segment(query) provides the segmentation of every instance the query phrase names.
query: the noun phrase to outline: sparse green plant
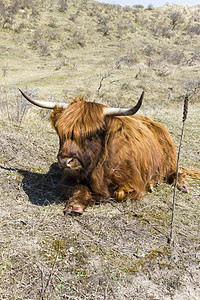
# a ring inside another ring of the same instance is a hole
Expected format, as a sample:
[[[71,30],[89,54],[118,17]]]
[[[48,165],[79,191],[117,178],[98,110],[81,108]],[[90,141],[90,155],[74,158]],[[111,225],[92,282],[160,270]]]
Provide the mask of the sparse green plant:
[[[78,271],[76,275],[77,279],[81,279],[82,278],[85,276],[84,271]]]

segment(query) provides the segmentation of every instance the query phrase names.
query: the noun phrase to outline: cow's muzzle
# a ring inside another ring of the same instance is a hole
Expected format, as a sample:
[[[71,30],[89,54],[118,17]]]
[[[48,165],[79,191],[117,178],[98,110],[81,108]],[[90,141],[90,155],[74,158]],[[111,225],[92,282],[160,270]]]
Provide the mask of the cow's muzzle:
[[[60,168],[75,170],[78,170],[82,168],[82,166],[79,160],[75,157],[64,157],[64,158],[60,155],[58,155],[58,164]]]

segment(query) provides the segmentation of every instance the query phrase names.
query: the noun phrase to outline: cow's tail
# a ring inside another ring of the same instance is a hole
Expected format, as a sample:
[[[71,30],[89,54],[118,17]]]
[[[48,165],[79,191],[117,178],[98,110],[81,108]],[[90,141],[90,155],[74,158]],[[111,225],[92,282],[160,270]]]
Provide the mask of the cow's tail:
[[[200,179],[200,171],[199,171],[195,169],[190,169],[183,167],[178,168],[180,169],[180,171],[186,175],[191,176],[191,177]]]

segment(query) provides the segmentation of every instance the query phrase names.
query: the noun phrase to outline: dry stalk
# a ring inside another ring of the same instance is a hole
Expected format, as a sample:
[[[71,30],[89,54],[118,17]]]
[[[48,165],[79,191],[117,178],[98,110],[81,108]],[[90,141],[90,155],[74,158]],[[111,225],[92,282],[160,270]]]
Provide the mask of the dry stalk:
[[[170,235],[168,239],[168,243],[171,244],[173,241],[173,235],[174,223],[175,207],[176,193],[177,187],[178,175],[179,165],[180,155],[182,143],[184,131],[185,126],[185,122],[187,118],[188,108],[189,97],[187,93],[185,96],[184,102],[183,115],[183,122],[181,135],[179,147],[177,161],[176,177],[175,182],[173,198],[172,218],[171,223],[171,228]]]
[[[60,250],[60,241],[59,241],[57,253],[53,264],[50,272],[48,278],[45,288],[44,285],[44,279],[43,272],[41,269],[41,274],[42,286],[41,295],[41,299],[44,300],[45,295],[51,280],[54,270],[54,268],[57,262]]]
[[[112,73],[112,71],[109,71],[109,72],[102,76],[101,80],[100,81],[99,86],[97,90],[98,95],[99,95],[101,87],[102,87],[102,84],[104,80],[105,79],[111,75]]]

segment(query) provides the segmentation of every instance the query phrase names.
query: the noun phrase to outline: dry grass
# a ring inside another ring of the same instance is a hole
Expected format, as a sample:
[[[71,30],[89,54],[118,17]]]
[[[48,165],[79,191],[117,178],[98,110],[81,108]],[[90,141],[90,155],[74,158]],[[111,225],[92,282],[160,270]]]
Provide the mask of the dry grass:
[[[199,268],[200,250],[199,246],[200,206],[199,202],[200,190],[200,181],[190,179],[190,194],[184,195],[178,191],[175,221],[174,245],[169,247],[167,240],[170,230],[173,188],[165,184],[158,186],[153,193],[147,195],[139,202],[133,203],[129,202],[115,203],[111,198],[105,203],[92,207],[81,217],[63,217],[62,210],[64,205],[59,199],[59,183],[61,174],[55,163],[58,144],[57,138],[47,122],[43,119],[43,123],[34,122],[31,127],[23,122],[20,128],[11,122],[6,124],[1,123],[1,185],[0,189],[1,207],[1,244],[1,267],[0,271],[2,299],[132,299],[188,299],[192,297],[197,300],[200,294],[199,280]],[[192,167],[199,163],[194,158],[198,158],[198,137],[193,130],[195,123],[194,116],[200,112],[200,106],[190,107],[190,112],[182,155],[182,164]],[[169,123],[174,136],[178,139],[176,112],[174,108],[163,110],[160,116],[164,123]],[[189,141],[191,134],[193,136],[191,148]],[[177,129],[176,135],[173,128]]]
[[[167,300],[200,299],[200,277],[199,273],[200,255],[200,180],[189,179],[190,191],[187,195],[177,192],[174,239],[174,245],[169,246],[167,240],[170,230],[173,188],[165,184],[159,185],[153,193],[145,195],[141,201],[134,203],[129,202],[117,203],[110,199],[105,203],[88,209],[82,217],[63,217],[62,210],[64,205],[61,201],[59,183],[61,174],[55,163],[59,140],[48,122],[48,113],[26,105],[17,93],[17,86],[27,89],[34,96],[62,101],[72,99],[75,95],[85,93],[87,97],[115,106],[129,106],[134,103],[144,88],[146,92],[145,101],[140,113],[162,122],[169,129],[178,147],[182,123],[182,107],[183,97],[187,91],[196,93],[190,98],[189,111],[181,154],[181,166],[199,168],[200,162],[199,144],[200,116],[199,94],[200,62],[198,20],[200,11],[199,7],[176,6],[168,6],[158,9],[123,8],[86,1],[68,1],[67,9],[64,1],[22,1],[20,7],[9,9],[11,21],[6,21],[2,10],[0,25],[0,54],[2,65],[0,71],[1,85],[0,108],[0,181],[0,206],[1,210],[0,229],[0,299],[78,299],[163,299]]]

